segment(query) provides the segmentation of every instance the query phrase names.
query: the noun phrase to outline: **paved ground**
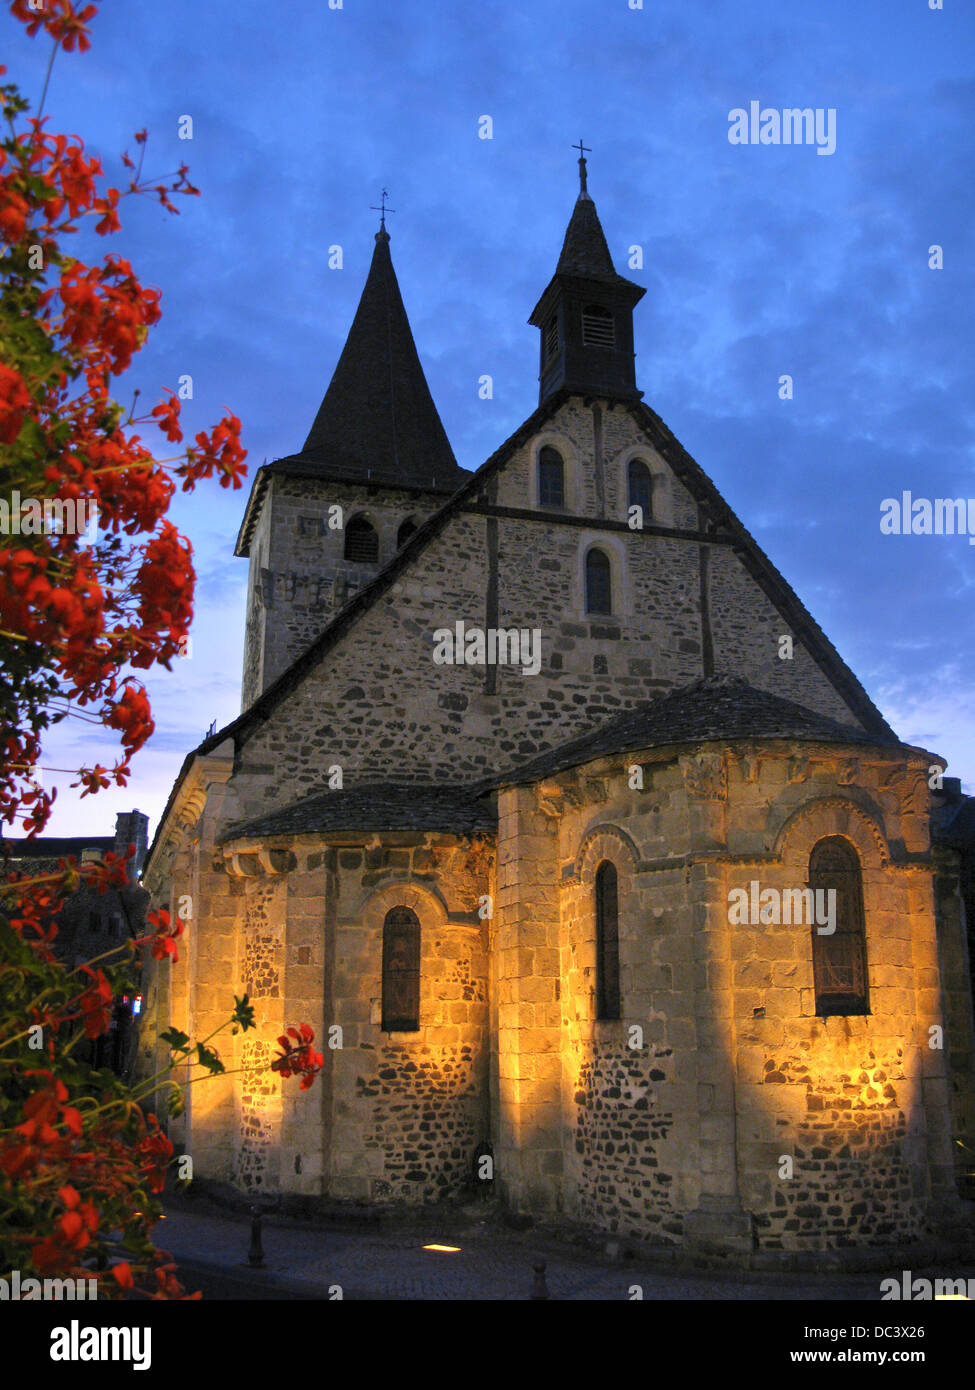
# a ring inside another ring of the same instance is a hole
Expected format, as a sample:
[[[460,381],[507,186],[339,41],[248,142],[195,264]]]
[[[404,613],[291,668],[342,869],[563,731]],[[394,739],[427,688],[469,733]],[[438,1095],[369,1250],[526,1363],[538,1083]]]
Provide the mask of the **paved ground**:
[[[266,1268],[257,1271],[246,1264],[250,1240],[250,1219],[199,1200],[166,1199],[167,1218],[154,1231],[157,1244],[171,1251],[182,1265],[186,1287],[216,1298],[287,1299],[500,1300],[530,1300],[536,1262],[544,1260],[547,1291],[552,1300],[627,1301],[637,1285],[645,1300],[880,1300],[880,1278],[895,1271],[835,1276],[680,1273],[640,1259],[614,1259],[559,1243],[533,1232],[513,1232],[467,1208],[425,1230],[415,1226],[389,1230],[330,1230],[267,1215],[263,1220],[262,1235]],[[427,1251],[422,1246],[433,1242],[461,1247],[457,1253]],[[941,1269],[938,1276],[975,1277],[975,1269]]]

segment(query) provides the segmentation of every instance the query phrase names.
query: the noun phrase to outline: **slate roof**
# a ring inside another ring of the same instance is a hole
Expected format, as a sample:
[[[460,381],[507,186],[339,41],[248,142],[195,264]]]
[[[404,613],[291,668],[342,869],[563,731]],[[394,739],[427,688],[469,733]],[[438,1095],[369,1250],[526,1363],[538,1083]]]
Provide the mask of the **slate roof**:
[[[470,474],[458,466],[424,376],[391,259],[386,229],[376,234],[372,261],[353,322],[330,383],[301,451],[261,467],[255,475],[234,553],[239,556],[249,555],[250,540],[272,475],[281,474],[451,494]]]
[[[277,811],[231,826],[220,838],[221,843],[243,838],[263,838],[283,834],[297,834],[341,830],[364,831],[440,831],[459,833],[497,830],[497,811],[490,798],[479,794],[479,789],[465,786],[396,784],[383,782],[366,784],[316,794]]]
[[[962,797],[958,801],[946,803],[936,808],[931,816],[935,837],[939,842],[958,848],[975,848],[975,797]]]
[[[616,271],[592,198],[586,193],[579,195],[569,222],[555,273],[596,280],[615,282],[624,280]]]
[[[720,674],[702,679],[616,717],[594,731],[545,752],[517,768],[489,779],[484,786],[522,785],[614,753],[679,743],[718,742],[724,744],[747,739],[797,739],[842,744],[901,747],[894,735],[881,732],[868,734],[852,725],[842,724],[788,700],[758,689],[736,676]]]
[[[32,839],[16,839],[0,838],[0,857],[8,850],[12,858],[47,858],[58,860],[73,854],[78,860],[84,850],[95,850],[102,854],[117,847],[115,836],[67,837],[48,837],[42,836]]]
[[[729,675],[715,675],[695,682],[636,709],[621,714],[590,733],[563,744],[506,773],[465,785],[371,783],[315,794],[292,805],[229,827],[221,837],[222,843],[244,838],[262,839],[277,835],[338,831],[436,831],[463,833],[497,830],[497,810],[490,793],[501,786],[531,783],[610,754],[667,745],[763,739],[793,739],[848,745],[901,747],[893,734],[869,734],[851,725],[846,725]]]
[[[354,319],[331,381],[299,457],[312,464],[317,463],[323,472],[395,483],[412,479],[452,487],[458,485],[458,467],[423,373],[390,256],[388,232],[376,233],[374,254]]]

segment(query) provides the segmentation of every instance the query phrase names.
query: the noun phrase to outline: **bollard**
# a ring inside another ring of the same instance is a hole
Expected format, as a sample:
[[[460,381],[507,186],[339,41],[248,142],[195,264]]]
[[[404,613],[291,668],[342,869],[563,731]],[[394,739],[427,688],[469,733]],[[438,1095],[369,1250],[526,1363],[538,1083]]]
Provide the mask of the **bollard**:
[[[262,1246],[261,1225],[262,1221],[260,1207],[255,1204],[251,1209],[252,1218],[251,1227],[251,1243],[248,1255],[248,1264],[253,1267],[264,1268],[264,1254]]]
[[[546,1261],[541,1261],[533,1265],[534,1275],[532,1290],[530,1296],[530,1300],[548,1300],[550,1296],[547,1287],[545,1275]]]

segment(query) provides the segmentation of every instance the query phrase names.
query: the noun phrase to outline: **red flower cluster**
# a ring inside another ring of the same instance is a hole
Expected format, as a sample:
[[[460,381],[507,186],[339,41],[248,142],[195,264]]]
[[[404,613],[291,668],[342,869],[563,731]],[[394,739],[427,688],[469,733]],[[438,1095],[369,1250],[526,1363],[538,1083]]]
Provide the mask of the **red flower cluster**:
[[[42,28],[49,34],[67,51],[72,51],[77,47],[81,53],[87,51],[90,46],[86,24],[98,13],[95,4],[89,4],[77,12],[71,0],[45,0],[41,8],[31,5],[29,0],[13,0],[11,11],[14,17],[26,22],[28,34],[32,37]]]
[[[78,1109],[63,1104],[70,1097],[67,1088],[48,1071],[28,1073],[45,1077],[49,1083],[30,1096],[23,1106],[24,1122],[16,1127],[0,1151],[0,1169],[6,1177],[22,1179],[34,1171],[42,1162],[47,1164],[63,1156],[70,1146],[70,1137],[80,1137],[82,1130],[82,1119]],[[68,1132],[63,1135],[58,1132],[63,1128]]]
[[[144,688],[140,685],[126,684],[120,699],[114,706],[105,721],[109,727],[122,730],[122,745],[126,750],[135,751],[142,746],[154,730],[154,722],[151,717],[149,703]]]
[[[9,487],[61,509],[80,503],[97,518],[97,536],[80,524],[0,535],[0,607],[4,615],[0,660],[7,644],[16,647],[18,680],[12,680],[3,723],[18,731],[1,751],[0,823],[21,819],[28,834],[38,834],[49,817],[54,794],[33,780],[52,694],[74,708],[89,707],[106,727],[120,732],[122,755],[113,767],[80,768],[76,784],[84,794],[126,783],[130,761],[154,728],[145,692],[120,676],[123,671],[168,664],[181,651],[193,616],[194,581],[191,546],[165,518],[179,478],[184,492],[215,475],[223,487],[239,488],[245,470],[239,420],[229,410],[211,431],[201,430],[181,457],[160,462],[129,426],[154,423],[173,444],[182,441],[178,401],[172,392],[146,415],[128,414],[110,398],[113,380],[126,370],[160,316],[160,291],[141,285],[129,261],[115,254],[90,267],[65,252],[60,242],[89,214],[102,236],[118,232],[120,200],[132,194],[153,193],[173,212],[172,194],[197,195],[184,164],[163,183],[141,180],[147,133],[138,131],[139,165],[123,157],[132,177],[127,189],[106,187],[101,159],[88,155],[79,137],[50,133],[45,119],[26,119],[18,130],[16,87],[2,88],[12,127],[0,150],[0,337],[10,348],[0,369],[0,440]],[[85,25],[96,13],[94,5],[47,0],[40,10],[26,0],[14,0],[11,10],[32,35],[45,32],[66,50],[89,47]],[[38,681],[19,679],[21,658],[44,675]]]
[[[99,1212],[92,1202],[82,1202],[79,1192],[70,1184],[59,1189],[58,1195],[66,1210],[56,1223],[54,1234],[33,1247],[32,1260],[36,1268],[44,1275],[66,1271],[76,1264],[78,1255],[89,1243],[99,1224]]]
[[[311,1045],[314,1039],[314,1032],[308,1024],[301,1023],[298,1028],[288,1028],[285,1035],[278,1036],[278,1046],[284,1050],[271,1064],[272,1070],[279,1072],[284,1079],[294,1075],[301,1075],[300,1089],[305,1090],[311,1087],[316,1076],[324,1064],[323,1055],[312,1050]]]
[[[178,960],[176,941],[184,932],[186,926],[178,917],[172,923],[168,909],[153,909],[147,915],[147,924],[156,928],[154,933],[139,938],[133,943],[137,946],[150,945],[153,957],[161,961],[171,956],[175,964]]]
[[[82,966],[82,971],[93,978],[94,982],[81,996],[79,1000],[80,1013],[84,1020],[84,1031],[87,1038],[95,1039],[110,1030],[113,996],[112,989],[102,970],[92,971],[90,967]]]
[[[140,1170],[146,1181],[150,1191],[160,1194],[164,1189],[166,1172],[173,1153],[173,1144],[161,1130],[155,1114],[149,1114],[147,1118],[148,1130],[145,1136],[136,1147],[136,1153],[141,1158]]]
[[[12,443],[19,435],[27,413],[33,402],[20,373],[0,363],[0,443]],[[10,207],[0,209],[0,228],[6,224],[4,220],[10,217]]]

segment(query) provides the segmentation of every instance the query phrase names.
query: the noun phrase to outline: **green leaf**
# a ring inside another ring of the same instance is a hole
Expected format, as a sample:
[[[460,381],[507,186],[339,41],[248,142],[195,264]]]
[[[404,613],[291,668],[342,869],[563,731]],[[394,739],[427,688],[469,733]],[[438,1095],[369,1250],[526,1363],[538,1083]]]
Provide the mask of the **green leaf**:
[[[174,1028],[170,1028],[165,1032],[160,1035],[161,1040],[169,1045],[173,1050],[182,1051],[188,1051],[188,1045],[190,1040],[188,1035]]]
[[[225,1071],[224,1065],[215,1051],[200,1043],[196,1049],[199,1064],[207,1068],[211,1074],[218,1074]]]
[[[247,993],[240,999],[235,994],[235,1007],[232,1017],[234,1023],[239,1025],[245,1031],[256,1026],[254,1018],[254,1008],[248,1001]]]

